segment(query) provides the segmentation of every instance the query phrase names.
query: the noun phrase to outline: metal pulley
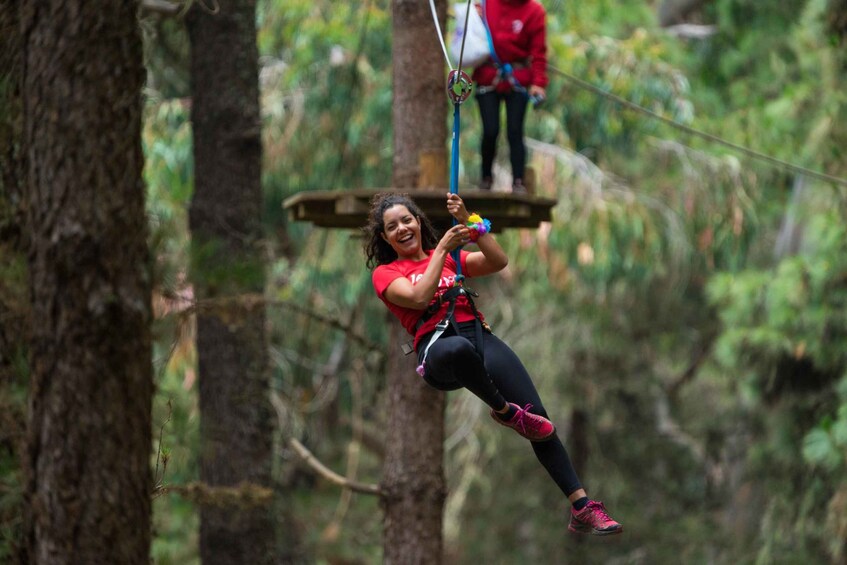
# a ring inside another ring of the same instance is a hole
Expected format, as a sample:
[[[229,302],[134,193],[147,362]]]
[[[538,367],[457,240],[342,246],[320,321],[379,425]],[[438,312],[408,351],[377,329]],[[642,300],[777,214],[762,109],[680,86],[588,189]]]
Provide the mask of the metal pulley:
[[[468,99],[473,89],[473,84],[469,75],[463,71],[457,70],[451,70],[448,76],[447,85],[447,95],[454,104],[461,104]]]

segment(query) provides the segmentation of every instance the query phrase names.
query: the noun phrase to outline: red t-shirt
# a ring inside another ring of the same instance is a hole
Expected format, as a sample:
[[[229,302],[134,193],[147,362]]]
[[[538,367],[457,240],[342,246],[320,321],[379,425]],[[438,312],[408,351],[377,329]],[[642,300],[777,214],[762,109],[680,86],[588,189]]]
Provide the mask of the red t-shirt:
[[[377,266],[372,275],[372,282],[377,295],[387,306],[392,313],[399,319],[404,327],[410,334],[415,336],[415,348],[417,349],[419,338],[434,330],[436,325],[445,316],[448,306],[447,302],[415,332],[415,325],[425,311],[402,307],[392,303],[384,296],[385,291],[394,280],[401,277],[407,278],[414,285],[420,280],[427,268],[432,257],[433,250],[429,250],[427,258],[419,261],[405,260],[398,259],[389,264]],[[436,292],[431,303],[436,302],[439,296],[453,286],[456,273],[456,264],[452,257],[448,255],[445,262]],[[457,298],[454,312],[455,322],[462,322],[474,320],[474,316],[466,297],[461,295]],[[463,274],[468,278],[472,276],[467,270],[466,260],[469,252],[462,250],[459,255]]]
[[[529,61],[529,65],[513,69],[514,78],[525,88],[535,85],[546,88],[549,81],[547,73],[546,14],[544,7],[537,0],[485,0],[485,13],[495,51],[502,64]],[[488,86],[494,83],[497,71],[493,63],[489,62],[476,68],[473,74],[473,79],[479,86]],[[507,92],[512,88],[507,80],[502,80],[497,87],[497,92]]]

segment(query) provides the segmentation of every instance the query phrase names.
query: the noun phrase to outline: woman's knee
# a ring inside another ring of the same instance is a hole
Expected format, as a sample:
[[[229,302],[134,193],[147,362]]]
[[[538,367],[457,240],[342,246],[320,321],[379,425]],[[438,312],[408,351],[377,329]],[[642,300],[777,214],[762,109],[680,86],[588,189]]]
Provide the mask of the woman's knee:
[[[456,336],[451,336],[443,339],[438,352],[439,357],[443,357],[452,363],[458,358],[464,357],[468,355],[476,355],[476,350],[472,343],[467,338]]]
[[[448,337],[443,337],[433,344],[428,354],[427,363],[431,363],[433,367],[439,370],[453,367],[459,359],[471,352],[475,351],[472,345],[467,339],[456,336],[450,336]]]
[[[491,143],[496,141],[499,135],[499,127],[495,126],[491,126],[487,127],[484,127],[481,138],[484,143],[486,142]]]
[[[523,144],[523,127],[508,127],[507,130],[507,136],[511,144]]]

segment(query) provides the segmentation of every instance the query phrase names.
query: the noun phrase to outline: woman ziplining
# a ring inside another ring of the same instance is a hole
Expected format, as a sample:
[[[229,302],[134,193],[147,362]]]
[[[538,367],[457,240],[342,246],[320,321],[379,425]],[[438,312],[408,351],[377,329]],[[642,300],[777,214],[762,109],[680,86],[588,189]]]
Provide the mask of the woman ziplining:
[[[589,499],[577,476],[567,452],[547,414],[531,378],[517,355],[494,334],[472,301],[473,292],[462,285],[464,277],[480,277],[498,272],[507,266],[508,257],[490,232],[490,222],[469,213],[459,195],[451,192],[447,196],[447,210],[456,223],[439,239],[428,218],[409,196],[390,193],[377,194],[372,201],[366,232],[365,253],[376,293],[412,336],[419,363],[417,373],[432,387],[444,391],[466,388],[490,406],[490,415],[498,424],[511,428],[530,441],[537,458],[571,503],[569,531],[599,535],[619,534],[623,527],[608,515],[602,502]],[[469,252],[459,248],[470,242],[476,242],[480,251]]]

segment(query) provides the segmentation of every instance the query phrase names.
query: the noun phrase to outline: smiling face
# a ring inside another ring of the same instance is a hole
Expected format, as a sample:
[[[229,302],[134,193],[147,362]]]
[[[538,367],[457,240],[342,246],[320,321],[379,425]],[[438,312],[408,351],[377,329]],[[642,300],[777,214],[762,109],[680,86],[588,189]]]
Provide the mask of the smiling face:
[[[428,255],[422,250],[421,237],[421,228],[419,220],[404,205],[395,205],[385,210],[383,214],[383,230],[382,237],[396,252],[401,259],[422,260]]]

